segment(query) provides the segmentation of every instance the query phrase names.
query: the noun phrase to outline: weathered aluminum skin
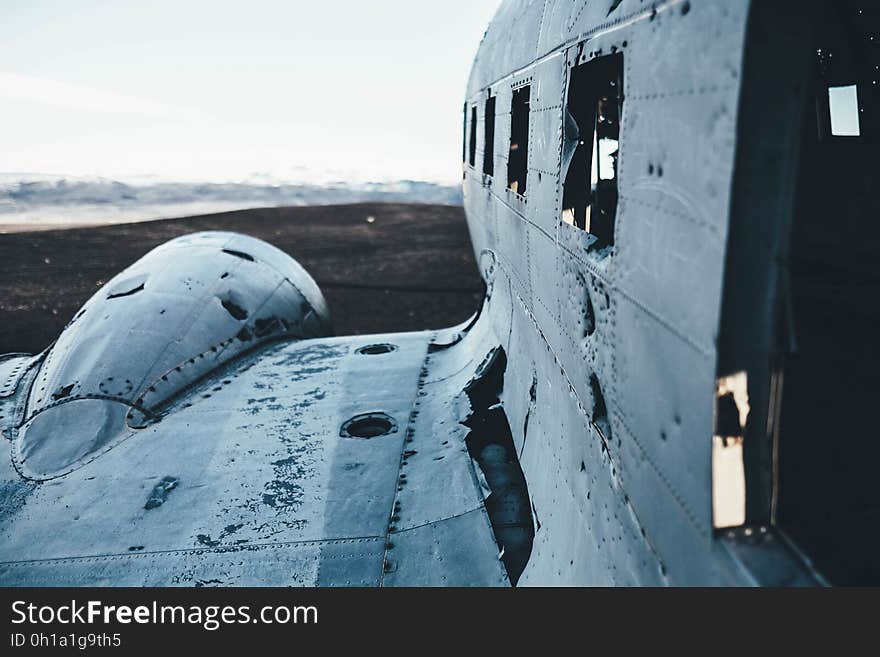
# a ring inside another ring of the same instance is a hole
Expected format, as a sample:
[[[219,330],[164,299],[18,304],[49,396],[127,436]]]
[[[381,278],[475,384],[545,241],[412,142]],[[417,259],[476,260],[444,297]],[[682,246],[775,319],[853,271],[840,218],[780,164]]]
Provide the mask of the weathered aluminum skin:
[[[380,336],[397,349],[381,356],[360,354],[358,348],[376,342],[376,338],[325,338],[270,344],[219,369],[172,404],[161,421],[129,433],[109,449],[65,475],[41,482],[19,476],[11,456],[13,445],[4,439],[0,477],[3,493],[0,521],[0,583],[7,585],[383,585],[504,585],[507,581],[459,423],[470,409],[460,390],[474,371],[449,352],[426,353],[435,333]],[[375,438],[342,438],[339,428],[347,418],[379,410],[396,420],[397,431]],[[435,365],[440,377],[427,375],[426,366]]]
[[[42,357],[22,416],[12,430],[16,468],[31,479],[47,479],[67,473],[122,439],[130,428],[143,426],[160,418],[163,405],[214,368],[267,341],[281,337],[308,338],[329,332],[329,313],[317,285],[299,265],[277,249],[252,238],[225,233],[200,233],[173,240],[155,249],[104,286],[82,308]]]
[[[101,350],[102,330],[71,327],[47,354],[0,359],[0,550],[0,585],[506,585],[510,582],[488,510],[486,478],[468,452],[466,420],[473,410],[465,390],[481,375],[486,356],[501,347],[507,357],[500,400],[526,482],[536,532],[520,585],[794,584],[815,581],[773,533],[713,532],[711,458],[717,346],[749,2],[721,0],[617,1],[512,0],[503,4],[479,48],[466,98],[478,107],[477,168],[465,168],[465,204],[474,247],[488,290],[482,312],[473,323],[436,332],[330,339],[323,321],[307,331],[276,334],[198,367],[188,361],[237,334],[215,287],[166,306],[176,319],[169,325],[155,312],[146,322],[121,312],[107,325],[120,340]],[[588,58],[599,52],[624,51],[626,100],[622,120],[616,246],[602,254],[587,250],[589,235],[560,221],[564,105],[569,66],[578,55]],[[36,444],[61,455],[41,458],[29,439],[33,420],[50,412],[47,397],[75,380],[102,409],[115,409],[108,432],[45,430]],[[527,80],[532,83],[527,198],[505,188],[512,86]],[[225,254],[241,268],[244,293],[232,300],[237,308],[264,295],[278,275],[295,285],[302,276],[286,255],[244,275],[251,262]],[[489,90],[498,97],[494,179],[482,175],[484,101]],[[391,418],[387,435],[351,438],[344,427],[351,418],[381,412]],[[279,312],[305,321],[310,308],[326,319],[314,291],[299,288]],[[86,305],[87,313],[129,298],[105,299],[141,270],[135,264]],[[178,258],[168,270],[179,282],[193,263]],[[132,384],[99,399],[106,378]],[[196,331],[191,317],[210,305],[210,318]],[[151,385],[184,362],[183,377]],[[358,352],[375,343],[395,346],[385,353]],[[597,416],[599,389],[608,417]],[[66,356],[79,350],[91,356],[74,361]]]
[[[512,427],[528,426],[528,434],[514,430],[533,505],[537,530],[532,554],[520,584],[681,585],[812,583],[812,575],[772,532],[733,533],[721,540],[713,529],[711,453],[718,334],[737,139],[737,122],[750,2],[723,0],[665,1],[513,0],[504,3],[484,36],[469,81],[465,108],[478,107],[476,167],[464,166],[465,205],[475,249],[492,296],[484,312],[509,355],[503,402]],[[569,67],[616,51],[624,54],[624,96],[618,171],[619,200],[612,252],[589,251],[589,234],[561,221],[564,113]],[[512,88],[531,84],[527,197],[506,188]],[[497,97],[493,178],[483,175],[484,103],[489,94]],[[596,380],[609,416],[594,422],[597,402],[591,380]]]
[[[237,235],[209,233],[174,240],[144,257],[101,289],[83,308],[53,346],[38,356],[9,355],[0,361],[0,578],[2,585],[486,585],[503,585],[508,582],[461,423],[472,410],[463,391],[484,354],[498,340],[486,337],[487,323],[437,332],[360,338],[330,338],[327,308],[315,283],[293,260],[263,242]],[[391,419],[386,435],[354,437],[342,429],[348,419],[380,413]]]

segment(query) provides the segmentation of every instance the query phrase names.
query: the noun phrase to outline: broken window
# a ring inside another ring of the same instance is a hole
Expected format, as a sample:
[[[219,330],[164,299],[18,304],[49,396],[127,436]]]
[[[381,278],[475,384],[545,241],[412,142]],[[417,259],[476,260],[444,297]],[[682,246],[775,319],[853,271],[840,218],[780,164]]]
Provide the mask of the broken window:
[[[528,148],[530,101],[530,86],[526,85],[513,90],[511,109],[511,123],[510,144],[508,162],[508,187],[513,191],[523,197],[526,195],[528,160]]]
[[[496,97],[491,96],[486,99],[484,118],[484,150],[483,173],[488,176],[494,176],[494,145]]]
[[[614,244],[614,226],[618,200],[618,167],[620,127],[623,99],[623,54],[615,54],[594,60],[571,69],[564,129],[563,169],[565,173],[562,217],[565,222],[588,232],[595,238],[591,247],[600,249]]]
[[[469,163],[471,167],[475,166],[476,159],[477,137],[476,131],[477,127],[477,109],[475,105],[471,109],[470,130],[469,153]]]

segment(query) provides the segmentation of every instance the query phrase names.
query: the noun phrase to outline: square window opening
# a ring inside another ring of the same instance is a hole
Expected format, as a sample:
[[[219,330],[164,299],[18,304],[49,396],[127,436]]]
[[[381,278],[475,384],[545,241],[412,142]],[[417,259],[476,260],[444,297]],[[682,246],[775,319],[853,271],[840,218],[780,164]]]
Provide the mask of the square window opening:
[[[462,128],[462,166],[464,167],[467,161],[467,147],[468,111],[468,107],[466,102],[463,107]]]
[[[618,167],[623,96],[623,55],[619,53],[590,61],[571,69],[565,119],[563,161],[566,165],[564,186],[562,220],[591,234],[595,238],[589,248],[601,249],[614,245],[614,230],[618,200]]]
[[[828,87],[828,94],[831,131],[831,136],[852,137],[860,137],[858,90],[857,85],[838,87]]]
[[[495,117],[496,97],[490,97],[486,99],[484,115],[484,150],[483,173],[490,177],[494,175],[494,148],[495,126]]]
[[[469,149],[469,163],[471,167],[475,166],[476,160],[477,138],[477,107],[473,106],[471,109],[470,132]]]
[[[524,197],[526,197],[528,165],[528,151],[530,100],[530,85],[525,85],[513,91],[511,107],[511,127],[508,163],[508,187],[514,192]]]

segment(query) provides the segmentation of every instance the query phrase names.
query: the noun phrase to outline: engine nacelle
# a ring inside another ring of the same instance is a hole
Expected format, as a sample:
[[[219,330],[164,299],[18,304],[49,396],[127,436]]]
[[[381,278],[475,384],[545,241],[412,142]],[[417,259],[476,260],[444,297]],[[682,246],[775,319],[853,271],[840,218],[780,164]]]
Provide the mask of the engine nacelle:
[[[32,383],[23,414],[14,431],[14,460],[21,474],[33,479],[47,479],[67,473],[99,455],[139,428],[159,420],[168,405],[217,368],[273,340],[314,338],[331,334],[327,305],[315,281],[295,260],[273,246],[256,239],[232,233],[204,232],[181,237],[160,245],[110,281],[84,305],[44,355]]]

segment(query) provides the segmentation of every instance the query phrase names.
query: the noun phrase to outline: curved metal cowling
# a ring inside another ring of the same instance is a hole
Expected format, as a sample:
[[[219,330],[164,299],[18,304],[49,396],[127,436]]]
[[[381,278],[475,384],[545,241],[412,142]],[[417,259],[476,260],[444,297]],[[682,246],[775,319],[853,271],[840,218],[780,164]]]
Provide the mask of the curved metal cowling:
[[[275,338],[300,339],[330,335],[329,311],[317,284],[299,264],[283,252],[260,240],[232,233],[204,232],[177,238],[158,247],[110,281],[86,303],[44,356],[31,388],[23,420],[15,433],[14,460],[21,475],[34,479],[48,479],[69,472],[119,442],[137,428],[158,420],[166,405],[217,367]]]

